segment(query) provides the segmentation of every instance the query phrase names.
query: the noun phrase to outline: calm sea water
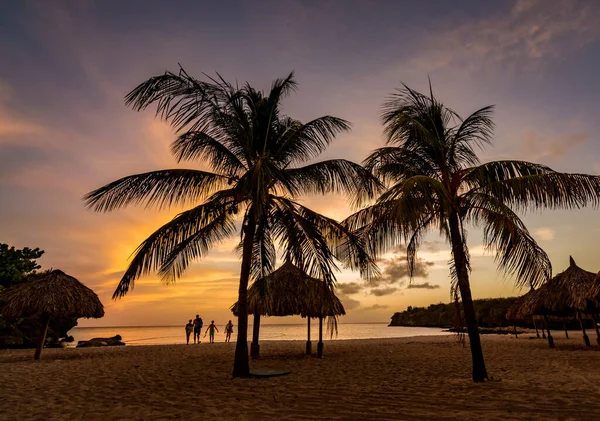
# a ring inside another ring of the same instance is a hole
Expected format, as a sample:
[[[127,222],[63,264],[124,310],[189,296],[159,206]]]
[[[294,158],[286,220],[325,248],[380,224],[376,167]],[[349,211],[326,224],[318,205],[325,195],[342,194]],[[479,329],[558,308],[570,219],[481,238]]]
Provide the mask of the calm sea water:
[[[185,334],[183,326],[165,326],[149,327],[75,327],[69,333],[75,340],[72,345],[76,345],[78,340],[88,340],[95,337],[109,337],[119,334],[127,345],[185,344]],[[386,323],[366,323],[362,324],[338,324],[338,335],[331,340],[382,338],[396,338],[416,336],[428,336],[449,334],[437,328],[403,327],[388,327]],[[307,329],[306,324],[261,324],[260,340],[307,340]],[[311,336],[313,340],[318,339],[318,324],[314,320],[311,325]],[[222,326],[218,326],[220,333],[216,333],[216,341],[223,341],[225,337]],[[327,335],[324,327],[324,340],[330,340],[329,335]],[[236,329],[231,340],[235,340]],[[249,330],[251,336],[252,329],[250,325]]]

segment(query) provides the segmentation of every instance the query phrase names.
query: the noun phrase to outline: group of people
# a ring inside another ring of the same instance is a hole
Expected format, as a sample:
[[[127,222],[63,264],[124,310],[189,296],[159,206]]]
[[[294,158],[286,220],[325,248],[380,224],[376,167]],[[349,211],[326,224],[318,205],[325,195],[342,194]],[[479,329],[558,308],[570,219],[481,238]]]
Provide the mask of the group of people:
[[[200,337],[203,326],[203,322],[202,318],[197,314],[194,320],[190,319],[188,323],[185,327],[186,337],[186,343],[189,344],[191,334],[194,333],[193,340],[194,345],[201,342]],[[209,333],[209,342],[214,344],[214,339],[215,331],[220,332],[212,319],[204,334],[204,338]],[[231,320],[225,325],[225,342],[230,342],[231,335],[233,332],[233,324]]]

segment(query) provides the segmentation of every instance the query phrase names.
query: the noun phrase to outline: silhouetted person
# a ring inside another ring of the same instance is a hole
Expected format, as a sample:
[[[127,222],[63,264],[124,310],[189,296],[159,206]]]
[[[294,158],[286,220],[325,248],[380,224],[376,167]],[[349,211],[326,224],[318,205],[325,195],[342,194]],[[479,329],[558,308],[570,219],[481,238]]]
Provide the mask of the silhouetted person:
[[[229,320],[229,321],[225,327],[225,333],[226,335],[225,342],[230,342],[231,335],[233,332],[233,324],[231,320]]]
[[[191,318],[189,321],[185,326],[186,338],[186,344],[190,344],[189,343],[190,336],[194,328],[194,325]]]
[[[214,339],[215,329],[218,333],[218,329],[214,323],[214,320],[212,320],[209,326],[208,326],[204,335],[205,338],[206,336],[206,334],[209,333],[209,341],[210,343],[214,343]]]
[[[196,343],[196,339],[198,344],[200,343],[201,329],[202,331],[203,324],[202,317],[201,319],[199,315],[196,315],[196,318],[195,318],[193,323],[194,327],[194,343]]]

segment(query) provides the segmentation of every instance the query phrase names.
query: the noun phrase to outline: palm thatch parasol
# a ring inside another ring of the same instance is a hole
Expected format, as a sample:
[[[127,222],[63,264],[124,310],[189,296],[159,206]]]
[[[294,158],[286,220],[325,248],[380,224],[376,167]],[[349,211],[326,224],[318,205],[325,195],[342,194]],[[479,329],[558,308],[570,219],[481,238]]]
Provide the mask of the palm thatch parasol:
[[[346,314],[343,305],[332,289],[324,282],[310,276],[287,260],[282,266],[267,276],[256,280],[248,290],[248,313],[254,315],[253,337],[251,352],[253,358],[257,358],[259,354],[258,340],[259,336],[260,316],[282,316],[299,315],[308,318],[308,329],[307,354],[311,351],[310,332],[310,318],[319,318],[319,335],[318,356],[321,357],[323,349],[322,334],[323,319],[327,318],[329,330],[332,336],[337,330],[337,317]],[[237,301],[231,308],[232,312],[237,316]]]
[[[104,316],[104,307],[95,293],[76,279],[59,270],[51,270],[37,274],[31,275],[24,281],[3,291],[0,295],[0,314],[7,318],[31,318],[36,317],[41,319],[43,323],[34,358],[39,359],[46,335],[50,319],[58,316],[78,318],[99,318]]]
[[[589,347],[589,340],[585,331],[581,314],[587,313],[593,316],[597,334],[600,340],[600,333],[597,327],[595,314],[598,313],[597,298],[600,292],[600,278],[593,273],[578,267],[572,257],[570,257],[570,264],[567,269],[548,281],[535,291],[531,291],[523,296],[517,309],[510,309],[512,317],[521,319],[531,315],[543,315],[547,325],[549,316],[566,317],[577,316],[581,324],[585,342]],[[548,329],[548,338],[551,347],[555,346]]]

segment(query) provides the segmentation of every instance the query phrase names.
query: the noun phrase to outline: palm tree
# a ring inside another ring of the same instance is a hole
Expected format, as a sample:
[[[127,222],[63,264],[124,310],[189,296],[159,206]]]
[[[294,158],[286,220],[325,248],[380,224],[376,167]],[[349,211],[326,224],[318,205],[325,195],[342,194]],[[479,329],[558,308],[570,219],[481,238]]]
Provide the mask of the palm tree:
[[[375,257],[401,242],[406,242],[409,267],[412,276],[417,251],[425,235],[432,230],[437,230],[451,244],[452,256],[450,267],[453,291],[460,291],[473,361],[473,380],[477,382],[488,378],[482,351],[469,283],[470,259],[467,244],[467,225],[482,228],[485,248],[495,252],[499,269],[515,277],[517,286],[538,286],[551,275],[551,264],[548,257],[535,241],[514,210],[539,209],[576,209],[590,204],[596,206],[600,203],[600,176],[558,173],[546,166],[528,162],[511,160],[480,163],[475,150],[491,143],[494,125],[491,118],[493,106],[484,107],[463,119],[435,98],[430,88],[430,95],[423,95],[403,85],[384,105],[382,115],[387,143],[385,147],[375,150],[364,162],[388,187],[373,205],[354,214],[345,221],[347,226],[358,233],[371,244],[371,255]]]
[[[358,204],[363,198],[374,197],[379,185],[373,176],[360,165],[341,159],[329,160],[303,165],[324,151],[337,134],[349,130],[350,123],[337,117],[323,116],[304,124],[281,113],[281,100],[297,88],[293,72],[286,78],[274,80],[268,96],[247,84],[240,88],[218,77],[202,81],[189,76],[182,67],[177,74],[169,72],[149,79],[126,95],[126,104],[139,111],[155,104],[159,116],[171,124],[179,136],[172,142],[172,152],[178,161],[197,160],[209,166],[210,171],[191,169],[162,170],[124,177],[89,193],[84,198],[87,206],[97,211],[111,211],[132,204],[161,207],[192,205],[191,209],[183,212],[151,234],[137,249],[113,296],[122,298],[134,285],[134,279],[157,270],[164,282],[173,282],[181,276],[193,260],[203,258],[215,244],[238,232],[237,215],[242,214],[240,250],[242,255],[238,300],[239,306],[238,333],[233,374],[236,378],[249,376],[247,340],[247,290],[249,279],[267,275],[274,268],[277,246],[282,249],[285,258],[314,276],[333,285],[338,257],[345,267],[357,269],[366,274],[376,269],[360,239],[339,223],[303,206],[294,199],[305,194],[344,192]]]

